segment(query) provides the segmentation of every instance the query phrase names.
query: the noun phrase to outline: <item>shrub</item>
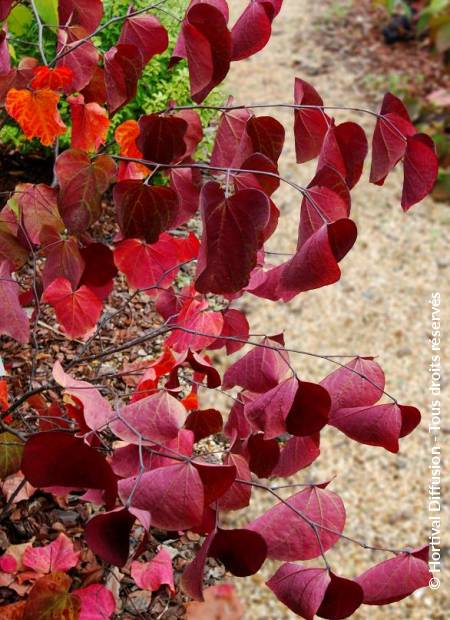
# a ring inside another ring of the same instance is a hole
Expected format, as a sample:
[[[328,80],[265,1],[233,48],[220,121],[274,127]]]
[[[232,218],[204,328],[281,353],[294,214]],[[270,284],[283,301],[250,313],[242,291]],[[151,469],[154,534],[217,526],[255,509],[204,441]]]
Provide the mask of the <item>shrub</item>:
[[[246,315],[232,303],[248,293],[279,303],[340,280],[340,263],[356,242],[357,230],[351,218],[351,190],[360,179],[368,149],[365,131],[355,122],[336,123],[329,113],[338,106],[326,105],[311,84],[296,78],[293,102],[248,107],[227,102],[222,111],[211,157],[204,161],[194,155],[203,134],[199,110],[209,94],[226,76],[232,62],[250,57],[266,45],[283,0],[250,2],[230,31],[225,0],[193,0],[187,7],[171,62],[187,59],[193,103],[127,120],[116,127],[114,144],[106,140],[111,120],[133,100],[144,67],[167,48],[167,34],[150,9],[120,15],[120,36],[108,50],[94,47],[92,39],[102,18],[102,0],[60,0],[58,5],[33,1],[42,65],[22,63],[2,74],[7,111],[27,136],[51,147],[66,131],[58,105],[65,100],[71,119],[70,147],[55,156],[55,184],[18,184],[2,212],[0,235],[0,333],[5,336],[5,364],[12,376],[1,381],[2,427],[0,475],[13,489],[2,513],[5,520],[15,500],[43,490],[48,496],[69,494],[69,502],[88,505],[82,552],[88,546],[104,564],[89,571],[83,582],[80,554],[63,534],[49,544],[7,549],[0,566],[4,578],[22,596],[24,579],[33,585],[24,598],[2,610],[11,617],[111,618],[117,605],[108,587],[92,581],[106,575],[110,563],[136,587],[156,592],[161,586],[203,600],[203,571],[209,557],[221,562],[228,571],[241,578],[257,572],[267,558],[284,562],[266,584],[277,597],[301,617],[344,618],[364,604],[383,605],[400,600],[429,583],[428,546],[382,548],[344,534],[345,507],[327,480],[320,484],[292,484],[293,494],[286,499],[272,482],[311,466],[320,453],[320,431],[328,424],[356,442],[397,453],[400,440],[418,427],[420,412],[384,391],[384,372],[373,358],[340,359],[291,349],[281,334],[252,339]],[[405,171],[401,206],[406,212],[432,190],[438,168],[432,139],[416,131],[401,100],[387,92],[379,113],[367,111],[375,120],[370,181],[380,186],[400,160]],[[276,229],[280,213],[271,197],[282,182],[294,187],[302,198],[297,250],[277,265],[263,247]],[[286,130],[265,108],[291,107],[298,164],[317,158],[317,171],[306,188],[281,176],[277,170]],[[360,575],[338,576],[331,568],[327,553],[339,540],[390,555]],[[175,587],[171,557],[163,547],[145,562],[164,537],[179,538],[189,529],[205,538]],[[275,506],[242,528],[222,528],[220,513],[246,508],[255,492],[270,494]],[[303,354],[327,360],[334,370],[318,384],[298,378],[294,359]],[[202,405],[202,390],[220,390],[233,402],[228,415]],[[55,58],[49,56],[42,22],[59,20],[60,47]],[[245,346],[249,349],[222,374],[207,353],[218,349],[232,355]],[[14,369],[14,340],[25,348],[26,364]],[[146,346],[150,356],[126,360],[121,354]],[[190,221],[200,212],[202,232],[197,236]],[[120,595],[125,602],[130,589],[124,582]],[[6,17],[12,2],[0,3]],[[48,340],[56,330],[57,347]],[[317,559],[317,565],[295,563]]]

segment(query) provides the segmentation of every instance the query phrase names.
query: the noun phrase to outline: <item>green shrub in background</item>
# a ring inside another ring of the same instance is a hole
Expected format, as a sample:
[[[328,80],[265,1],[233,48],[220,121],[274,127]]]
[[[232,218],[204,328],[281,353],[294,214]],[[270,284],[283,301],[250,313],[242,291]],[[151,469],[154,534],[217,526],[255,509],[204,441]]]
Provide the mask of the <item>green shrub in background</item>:
[[[111,132],[123,121],[137,118],[142,114],[163,110],[169,100],[174,100],[180,105],[188,105],[192,103],[189,91],[189,76],[186,62],[182,61],[168,72],[167,67],[180,27],[180,22],[188,4],[188,0],[167,0],[155,14],[169,32],[169,47],[163,54],[155,56],[147,66],[139,83],[137,95],[133,101],[119,111],[112,119]],[[36,25],[32,14],[24,3],[17,6],[8,20],[8,25],[10,36],[10,52],[13,60],[25,56],[38,56],[37,48],[29,41],[36,41],[37,37],[33,35]],[[13,120],[8,118],[3,110],[5,117],[0,121],[0,125],[4,123],[0,131],[0,142],[19,149],[23,152],[43,148],[38,142],[25,140],[22,133]],[[105,51],[116,43],[123,23],[119,20],[101,32],[95,39],[96,46]],[[125,14],[130,4],[130,0],[104,0],[104,23],[112,17]],[[200,147],[200,155],[212,147],[213,131],[206,129],[204,139]],[[55,37],[50,32],[46,38],[46,50],[50,59],[55,55]],[[204,104],[219,105],[223,103],[223,98],[217,90],[212,92]],[[217,113],[211,110],[201,110],[201,115],[204,127],[208,126]],[[133,6],[136,10],[149,5],[148,0],[134,0]],[[70,138],[70,132],[60,140],[61,148],[68,147]],[[69,127],[69,117],[62,107],[62,116]],[[26,11],[29,19],[27,24]]]

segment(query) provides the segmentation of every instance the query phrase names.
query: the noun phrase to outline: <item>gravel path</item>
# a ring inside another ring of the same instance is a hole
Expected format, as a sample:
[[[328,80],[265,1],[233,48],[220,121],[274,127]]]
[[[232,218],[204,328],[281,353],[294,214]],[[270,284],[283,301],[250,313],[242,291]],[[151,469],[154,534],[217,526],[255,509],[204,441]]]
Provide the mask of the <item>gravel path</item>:
[[[342,496],[347,508],[347,534],[374,544],[397,547],[425,545],[429,535],[427,496],[430,458],[428,370],[430,355],[430,294],[437,289],[448,299],[448,251],[450,211],[445,205],[426,200],[405,216],[400,209],[401,171],[393,172],[382,189],[367,183],[368,169],[366,164],[363,180],[353,193],[352,216],[358,225],[359,237],[355,247],[341,264],[343,275],[339,283],[298,297],[285,306],[249,297],[245,301],[253,333],[276,333],[283,330],[289,347],[321,353],[376,355],[387,375],[387,391],[395,395],[400,402],[413,404],[422,409],[422,427],[402,441],[400,454],[395,456],[381,449],[356,445],[331,428],[323,432],[322,455],[306,474],[301,472],[297,478],[321,481],[337,476],[331,488]],[[312,82],[327,103],[364,107],[366,96],[357,89],[354,78],[365,69],[356,57],[346,60],[337,40],[336,53],[322,48],[316,21],[336,14],[339,9],[336,2],[311,2],[307,0],[285,0],[283,9],[275,24],[271,41],[264,51],[247,61],[234,64],[225,88],[241,103],[291,102],[294,75]],[[438,593],[422,590],[406,601],[384,608],[363,607],[354,617],[360,619],[381,619],[444,620],[442,587]],[[297,617],[276,603],[263,581],[275,567],[270,565],[264,575],[240,581],[238,586],[246,607],[245,620],[283,620]],[[285,184],[274,197],[282,212],[280,228],[269,244],[272,251],[288,252],[295,249],[300,200]],[[352,576],[384,558],[382,553],[369,552],[342,541],[329,556],[337,573]],[[276,115],[285,125],[289,136],[280,167],[283,175],[305,185],[313,176],[315,162],[297,167],[291,136],[292,119],[290,113],[277,111]],[[329,363],[298,356],[294,363],[303,379],[316,380],[332,370]],[[269,498],[255,498],[250,518],[272,503]],[[242,0],[231,0],[230,4],[235,14],[247,4]],[[442,403],[449,392],[444,376]],[[339,112],[338,121],[355,118]],[[366,118],[360,118],[364,125],[371,127]]]

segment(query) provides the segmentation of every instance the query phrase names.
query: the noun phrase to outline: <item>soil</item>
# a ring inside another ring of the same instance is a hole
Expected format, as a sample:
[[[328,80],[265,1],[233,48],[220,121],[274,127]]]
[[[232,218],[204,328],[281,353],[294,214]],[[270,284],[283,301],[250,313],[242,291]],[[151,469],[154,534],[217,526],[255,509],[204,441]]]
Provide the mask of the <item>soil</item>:
[[[398,547],[426,545],[429,536],[428,493],[431,440],[428,430],[430,415],[429,373],[431,320],[429,299],[432,292],[441,291],[444,313],[448,307],[450,211],[447,205],[426,199],[405,215],[400,206],[402,175],[400,168],[392,173],[382,188],[368,184],[368,163],[361,181],[353,193],[352,216],[358,225],[359,237],[355,247],[341,264],[343,277],[336,285],[304,294],[283,306],[251,297],[245,300],[253,334],[284,332],[288,346],[318,353],[375,355],[386,372],[388,392],[394,394],[401,403],[413,404],[422,410],[422,425],[402,442],[399,456],[383,450],[355,444],[331,428],[322,433],[322,454],[309,470],[297,474],[296,482],[334,480],[331,488],[343,498],[347,508],[347,534],[371,544]],[[311,82],[328,104],[355,107],[375,107],[361,83],[373,71],[386,72],[386,62],[403,72],[411,63],[411,73],[417,70],[416,60],[411,61],[411,54],[432,66],[433,89],[444,81],[435,59],[412,43],[385,47],[360,9],[365,3],[295,0],[285,0],[283,9],[274,24],[272,40],[262,52],[246,61],[234,64],[225,88],[240,103],[292,102],[294,75]],[[444,586],[437,593],[425,588],[400,603],[382,608],[364,606],[354,617],[359,620],[403,619],[420,620],[444,620]],[[236,581],[246,609],[245,620],[285,620],[297,617],[276,601],[264,582],[278,566],[272,562],[261,575]],[[271,251],[290,252],[295,248],[300,198],[284,184],[273,198],[282,212],[279,229],[268,245]],[[354,576],[387,556],[379,552],[369,552],[343,541],[329,555],[334,570],[345,576]],[[280,166],[283,176],[305,186],[314,174],[315,161],[301,166],[295,165],[291,112],[272,111],[287,129],[287,142]],[[317,380],[334,369],[331,363],[299,355],[291,360],[304,380]],[[255,498],[250,511],[240,523],[255,517],[272,504],[272,500],[263,494]],[[370,131],[373,123],[367,117],[346,113],[336,113],[337,121],[358,120]],[[234,15],[243,9],[244,1],[230,0]],[[442,378],[442,404],[448,396],[448,379]],[[385,84],[379,84],[378,103],[384,94]],[[442,547],[443,557],[449,548]]]

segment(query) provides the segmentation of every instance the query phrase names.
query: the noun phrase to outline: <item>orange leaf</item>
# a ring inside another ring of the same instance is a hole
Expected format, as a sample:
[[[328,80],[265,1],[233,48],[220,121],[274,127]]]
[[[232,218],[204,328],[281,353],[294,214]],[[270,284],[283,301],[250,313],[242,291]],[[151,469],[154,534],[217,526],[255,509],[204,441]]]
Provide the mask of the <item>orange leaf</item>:
[[[1,614],[2,620],[22,620],[25,606],[26,602],[18,602],[4,606],[1,610]]]
[[[106,110],[97,103],[93,102],[85,104],[83,95],[69,97],[68,100],[70,107],[72,122],[72,127],[71,146],[85,151],[96,151],[100,145],[105,143],[110,123]]]
[[[38,66],[33,69],[33,73],[35,76],[31,82],[31,86],[36,89],[41,89],[62,90],[71,84],[73,79],[73,70],[64,66],[53,69],[46,66]]]
[[[138,148],[136,144],[136,139],[139,135],[140,131],[138,122],[134,120],[128,120],[118,126],[115,132],[115,138],[120,148],[120,153],[122,156],[136,158],[142,158],[142,153]]]
[[[27,599],[23,615],[23,620],[76,620],[80,614],[81,606],[81,602],[78,596],[69,593],[69,589],[72,581],[70,577],[62,573],[57,572],[41,578],[34,585]]]
[[[52,90],[46,89],[33,91],[10,89],[6,98],[6,109],[9,115],[17,121],[25,135],[30,140],[35,137],[39,138],[42,144],[46,146],[50,146],[58,136],[63,134],[67,129],[60,116],[57,106],[59,99],[59,95]]]

